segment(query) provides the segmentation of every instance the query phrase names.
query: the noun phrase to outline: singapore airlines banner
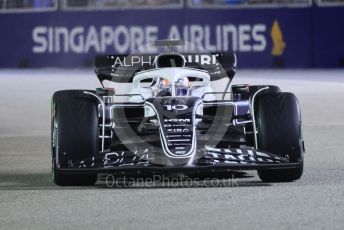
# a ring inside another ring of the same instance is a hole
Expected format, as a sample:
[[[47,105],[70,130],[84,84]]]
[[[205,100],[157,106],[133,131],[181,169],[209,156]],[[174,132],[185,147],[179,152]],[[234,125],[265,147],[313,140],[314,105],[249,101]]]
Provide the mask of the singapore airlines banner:
[[[221,10],[130,10],[83,12],[56,12],[48,13],[0,14],[1,39],[0,48],[0,68],[27,67],[78,67],[89,66],[93,64],[93,59],[96,54],[127,54],[133,52],[143,45],[159,39],[182,39],[202,47],[210,52],[226,52],[233,51],[237,53],[239,67],[251,67],[255,68],[276,66],[283,67],[310,67],[312,63],[311,30],[312,19],[310,9],[306,8],[299,9],[265,9]],[[153,47],[147,47],[147,52],[152,53],[158,51]]]

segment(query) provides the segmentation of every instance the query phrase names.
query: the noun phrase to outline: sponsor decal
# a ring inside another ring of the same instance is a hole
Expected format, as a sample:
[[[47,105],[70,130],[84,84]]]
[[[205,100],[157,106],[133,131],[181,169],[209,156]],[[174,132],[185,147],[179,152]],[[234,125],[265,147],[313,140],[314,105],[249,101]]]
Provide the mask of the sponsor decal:
[[[118,67],[124,67],[143,66],[147,65],[152,66],[154,62],[156,55],[152,55],[146,54],[148,55],[130,55],[126,56],[122,55],[117,55],[119,56],[113,55],[109,56],[112,62],[112,66],[111,67],[115,69]],[[186,64],[191,63],[198,63],[202,65],[215,65],[218,63],[217,58],[222,54],[182,54],[185,58],[186,62]]]
[[[182,122],[188,123],[191,122],[191,119],[187,118],[186,119],[182,118],[174,118],[170,119],[164,119],[165,122],[171,122],[175,123]]]
[[[157,36],[162,36],[158,26],[153,25],[145,26],[126,26],[122,25],[114,26],[105,25],[98,27],[91,25],[89,26],[76,26],[71,28],[63,26],[37,26],[32,29],[32,39],[33,43],[32,52],[37,54],[46,53],[68,53],[85,54],[90,52],[101,53],[109,52],[119,54],[131,53],[139,51],[146,53],[156,53],[159,49],[152,45],[154,41],[162,38]],[[188,41],[194,46],[201,47],[210,52],[224,51],[249,52],[265,52],[267,45],[267,26],[264,24],[241,24],[237,25],[231,24],[219,24],[214,26],[193,24],[183,26],[171,25],[167,33],[163,38],[178,39]]]
[[[170,133],[187,133],[192,132],[187,128],[182,129],[184,128],[175,128],[173,129],[167,129],[167,132]]]

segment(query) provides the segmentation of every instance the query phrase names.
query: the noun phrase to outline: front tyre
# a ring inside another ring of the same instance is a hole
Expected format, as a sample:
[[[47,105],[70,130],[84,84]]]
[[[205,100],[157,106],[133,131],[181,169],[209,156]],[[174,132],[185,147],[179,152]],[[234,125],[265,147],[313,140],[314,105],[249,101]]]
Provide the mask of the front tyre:
[[[291,93],[269,93],[257,97],[254,107],[256,116],[257,135],[258,149],[267,151],[284,157],[288,157],[291,163],[300,163],[300,167],[289,169],[270,169],[258,170],[258,175],[263,182],[287,182],[297,180],[302,176],[303,170],[303,143],[301,121],[301,113],[298,101],[295,95]]]
[[[62,174],[60,168],[68,168],[72,162],[81,160],[92,157],[98,152],[98,111],[97,104],[91,99],[85,96],[84,91],[80,90],[65,90],[63,91],[59,91],[54,94],[52,100],[52,150],[52,175],[54,183],[61,186],[87,186],[94,185],[97,179],[97,174]]]

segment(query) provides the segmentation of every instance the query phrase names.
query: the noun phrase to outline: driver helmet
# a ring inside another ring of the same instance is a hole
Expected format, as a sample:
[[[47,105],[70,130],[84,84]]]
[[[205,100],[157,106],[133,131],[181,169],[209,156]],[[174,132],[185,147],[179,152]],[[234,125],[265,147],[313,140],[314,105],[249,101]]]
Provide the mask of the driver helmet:
[[[185,96],[189,95],[190,83],[187,77],[183,78],[179,78],[175,84],[176,97],[177,96]]]
[[[160,82],[159,87],[159,92],[157,96],[171,96],[172,94],[172,87],[170,81],[166,79],[164,79]]]

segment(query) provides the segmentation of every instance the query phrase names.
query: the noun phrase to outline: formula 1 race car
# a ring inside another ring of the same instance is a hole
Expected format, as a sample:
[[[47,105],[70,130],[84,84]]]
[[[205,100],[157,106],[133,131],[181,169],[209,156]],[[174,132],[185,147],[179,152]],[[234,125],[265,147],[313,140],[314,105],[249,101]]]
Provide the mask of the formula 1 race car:
[[[135,177],[160,174],[165,175],[177,173],[192,177],[199,175],[214,177],[235,170],[257,170],[262,182],[285,182],[299,179],[303,171],[303,161],[304,145],[301,126],[301,115],[298,100],[294,94],[281,91],[278,86],[266,85],[230,85],[236,70],[236,57],[234,53],[219,54],[175,52],[175,46],[181,50],[188,43],[177,40],[160,40],[155,42],[154,47],[169,49],[159,54],[140,54],[97,56],[95,61],[97,77],[103,87],[93,90],[64,90],[55,92],[52,98],[52,162],[53,180],[58,185],[93,185],[97,180],[97,175],[102,173],[117,176]],[[106,82],[112,87],[105,87]]]

